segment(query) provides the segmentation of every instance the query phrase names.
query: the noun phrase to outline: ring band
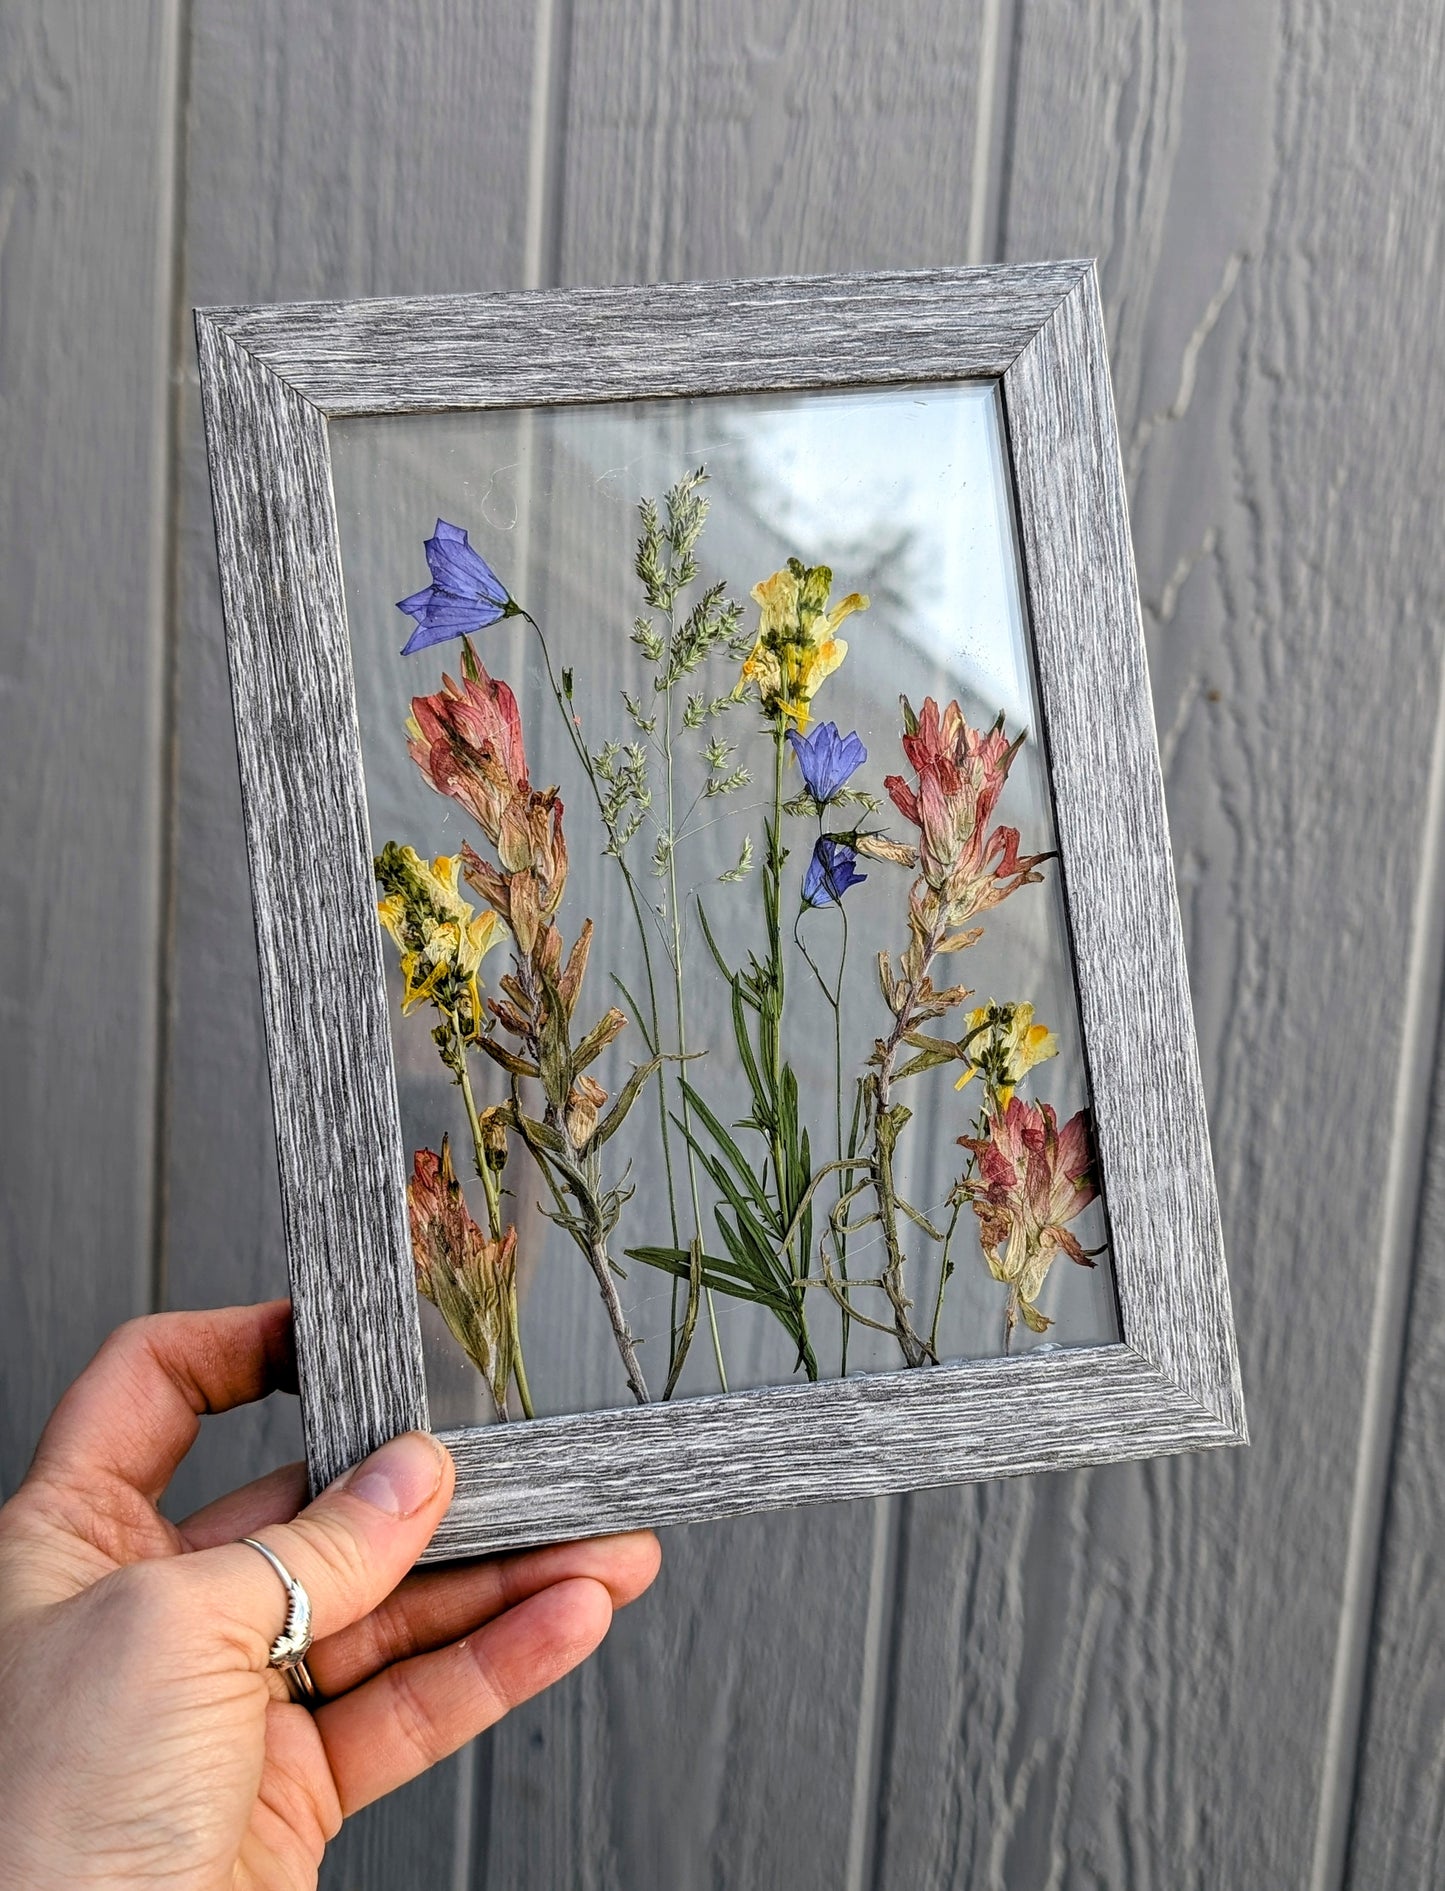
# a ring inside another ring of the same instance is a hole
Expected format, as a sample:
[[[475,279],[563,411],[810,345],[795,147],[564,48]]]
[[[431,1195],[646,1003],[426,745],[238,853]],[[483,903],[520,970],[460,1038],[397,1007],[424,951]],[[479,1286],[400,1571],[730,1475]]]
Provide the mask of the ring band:
[[[304,1587],[294,1578],[281,1560],[267,1545],[252,1537],[238,1539],[262,1556],[280,1579],[287,1593],[287,1612],[283,1628],[273,1641],[269,1653],[269,1664],[282,1674],[293,1700],[309,1704],[318,1704],[320,1696],[305,1660],[312,1643],[312,1613],[310,1599]]]
[[[321,1704],[321,1697],[304,1657],[299,1657],[293,1664],[281,1670],[293,1702],[313,1708]]]

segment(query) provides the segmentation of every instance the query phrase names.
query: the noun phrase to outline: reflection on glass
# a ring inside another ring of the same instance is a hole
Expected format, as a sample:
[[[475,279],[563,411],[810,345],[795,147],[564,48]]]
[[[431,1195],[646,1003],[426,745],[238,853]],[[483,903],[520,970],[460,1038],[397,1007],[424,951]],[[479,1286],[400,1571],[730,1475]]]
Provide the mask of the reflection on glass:
[[[550,1414],[1117,1337],[1082,1055],[995,388],[963,385],[355,420],[332,426],[332,452],[369,812],[392,985],[395,1058],[434,1421],[444,1424]]]

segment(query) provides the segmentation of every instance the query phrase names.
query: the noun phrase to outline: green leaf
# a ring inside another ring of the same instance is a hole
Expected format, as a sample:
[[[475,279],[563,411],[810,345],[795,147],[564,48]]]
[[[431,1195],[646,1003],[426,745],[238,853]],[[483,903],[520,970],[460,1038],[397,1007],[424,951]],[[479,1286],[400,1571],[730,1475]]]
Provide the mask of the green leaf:
[[[722,1205],[716,1205],[714,1213],[725,1244],[748,1276],[768,1285],[769,1289],[785,1297],[793,1308],[793,1275],[777,1251],[781,1232],[764,1226],[748,1210],[736,1211],[736,1221],[729,1223]]]
[[[918,1074],[954,1061],[957,1055],[952,1046],[944,1049],[932,1049],[921,1052],[896,1070],[893,1074],[895,1081]]]
[[[631,991],[617,974],[613,972],[612,979],[624,998],[650,1055],[658,1055],[658,1046],[651,1036],[641,1008]]]
[[[767,1099],[747,1028],[743,997],[739,979],[732,980],[731,1010],[736,1046],[752,1096],[755,1115],[767,1117],[771,1114],[767,1106]]]
[[[778,1300],[737,1275],[715,1256],[704,1254],[702,1258],[701,1283],[708,1289],[766,1307],[771,1311],[778,1311]],[[625,1249],[627,1257],[679,1278],[690,1279],[692,1269],[687,1250],[642,1247]]]
[[[746,1225],[751,1229],[759,1229],[756,1210],[762,1203],[761,1196],[750,1201],[719,1158],[704,1148],[693,1133],[674,1118],[719,1193],[731,1208],[740,1226]],[[760,1252],[766,1254],[771,1252],[764,1232],[758,1242]]]
[[[768,1202],[755,1168],[743,1154],[725,1127],[690,1083],[684,1077],[682,1087],[690,1108],[695,1112],[719,1149],[733,1166],[740,1181],[757,1206],[771,1213],[772,1205]]]
[[[612,1108],[599,1123],[592,1139],[593,1147],[601,1147],[621,1125],[645,1083],[660,1066],[661,1057],[654,1057],[645,1064],[636,1068],[619,1094]]]
[[[485,1036],[478,1040],[478,1046],[484,1053],[504,1069],[516,1076],[535,1078],[539,1074],[536,1065],[508,1050],[493,1037]]]
[[[734,979],[734,974],[727,964],[716,941],[700,897],[697,902],[700,921],[706,942],[717,966],[724,979],[731,983]]]

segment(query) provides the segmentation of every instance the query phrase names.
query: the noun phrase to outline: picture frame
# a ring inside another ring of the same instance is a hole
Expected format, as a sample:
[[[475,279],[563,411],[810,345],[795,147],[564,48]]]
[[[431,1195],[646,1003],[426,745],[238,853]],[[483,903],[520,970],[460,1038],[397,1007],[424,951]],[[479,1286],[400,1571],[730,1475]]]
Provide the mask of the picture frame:
[[[255,913],[308,1463],[318,1489],[396,1432],[431,1424],[407,1210],[407,1180],[349,634],[329,431],[341,420],[985,382],[997,390],[1082,1037],[1120,1335],[1118,1341],[444,1431],[457,1463],[457,1496],[427,1555],[432,1559],[769,1508],[1247,1442],[1246,1425],[1152,711],[1099,295],[1092,263],[1073,261],[936,271],[196,310],[197,341]]]

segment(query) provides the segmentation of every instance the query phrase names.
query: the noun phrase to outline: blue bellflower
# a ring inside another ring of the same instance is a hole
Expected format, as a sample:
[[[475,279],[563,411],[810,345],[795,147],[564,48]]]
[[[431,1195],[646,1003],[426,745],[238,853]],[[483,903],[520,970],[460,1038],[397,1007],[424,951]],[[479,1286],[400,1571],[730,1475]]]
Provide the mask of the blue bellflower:
[[[816,908],[841,901],[843,894],[853,886],[865,882],[867,876],[856,871],[856,852],[852,846],[831,836],[823,835],[817,841],[803,880],[802,899],[807,906]]]
[[[487,627],[504,618],[520,614],[520,609],[489,564],[471,547],[465,530],[438,518],[434,536],[426,540],[424,549],[433,580],[431,586],[399,602],[397,608],[416,620],[416,629],[402,650],[403,656]]]
[[[790,729],[788,737],[798,761],[807,789],[819,806],[826,806],[835,798],[851,776],[867,759],[867,751],[856,731],[842,738],[835,723],[830,721],[816,726],[805,736]]]

